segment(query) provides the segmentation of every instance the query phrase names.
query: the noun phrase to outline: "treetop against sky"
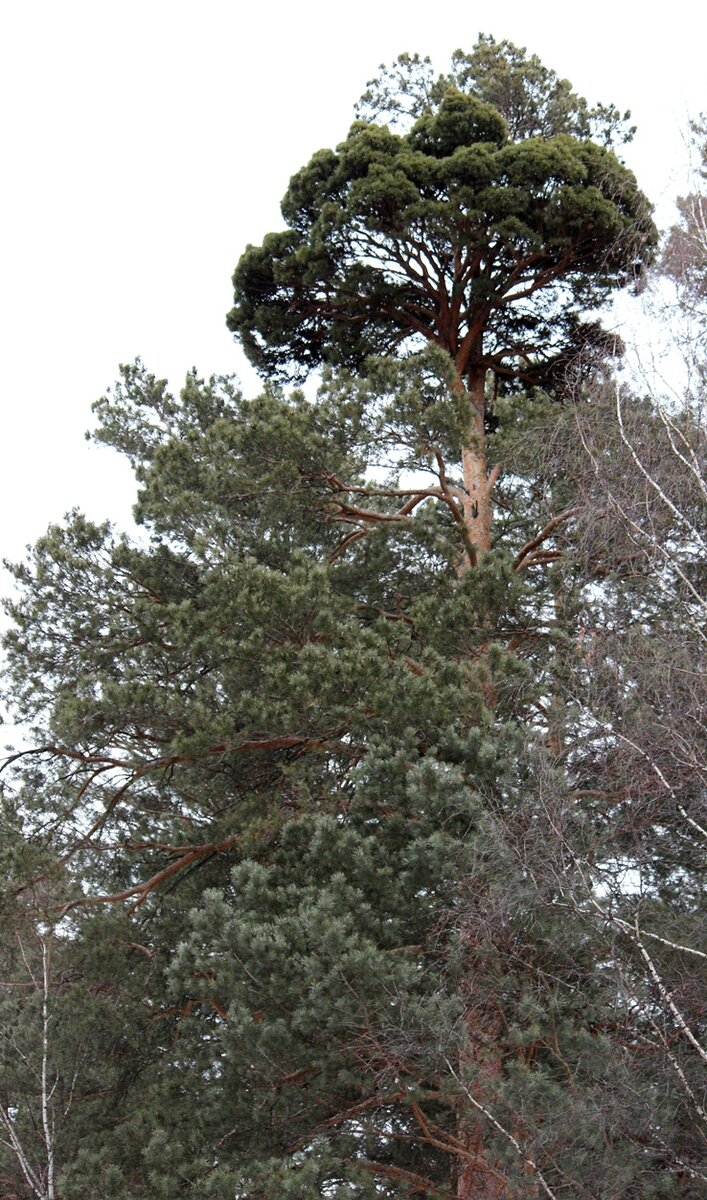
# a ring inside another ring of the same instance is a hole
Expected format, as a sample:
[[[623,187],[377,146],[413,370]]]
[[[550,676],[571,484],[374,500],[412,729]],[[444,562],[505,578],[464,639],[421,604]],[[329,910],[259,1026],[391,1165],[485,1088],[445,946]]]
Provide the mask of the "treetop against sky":
[[[442,22],[429,22],[429,5],[362,2],[347,29],[344,55],[336,27],[321,19],[318,4],[264,6],[243,12],[220,0],[210,0],[198,13],[185,4],[93,4],[72,0],[61,7],[39,0],[4,12],[0,82],[8,121],[4,127],[3,264],[0,298],[7,351],[4,374],[3,436],[9,452],[2,480],[3,550],[15,557],[56,515],[77,503],[99,521],[111,510],[129,524],[131,480],[119,459],[82,443],[91,401],[103,392],[118,362],[131,362],[136,355],[178,387],[188,368],[241,373],[250,392],[259,385],[221,322],[230,297],[224,262],[232,266],[242,248],[279,226],[278,203],[289,178],[319,146],[335,146],[351,122],[353,102],[381,62],[391,63],[402,50],[430,55],[441,72],[458,46],[468,53],[486,19],[453,1]],[[638,132],[621,151],[652,201],[668,204],[687,187],[673,178],[687,158],[683,135],[689,115],[700,112],[702,67],[693,6],[674,3],[669,22],[636,21],[632,12],[601,0],[578,37],[570,36],[559,4],[526,5],[504,0],[485,27],[499,41],[506,37],[567,77],[593,108],[597,97],[614,99],[621,113],[630,106]],[[672,218],[664,206],[661,225]]]

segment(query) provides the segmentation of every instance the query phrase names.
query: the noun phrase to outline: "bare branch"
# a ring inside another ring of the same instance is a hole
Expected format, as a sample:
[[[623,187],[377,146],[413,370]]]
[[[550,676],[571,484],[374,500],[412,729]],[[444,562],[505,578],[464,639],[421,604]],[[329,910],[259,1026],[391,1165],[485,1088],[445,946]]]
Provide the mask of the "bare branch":
[[[551,519],[541,532],[523,546],[514,559],[513,566],[515,570],[520,569],[526,556],[536,549],[552,535],[557,527],[581,511],[579,506],[574,506],[555,516]]]
[[[462,1082],[449,1059],[444,1059],[451,1074],[463,1092],[466,1098],[476,1110],[480,1112],[514,1148],[525,1164],[533,1171],[546,1195],[552,1200],[558,1200],[556,1194],[552,1191],[535,1161],[526,1155],[521,1145],[511,1132],[504,1127],[490,1111],[474,1097],[466,1085]]]
[[[621,404],[620,391],[616,388],[616,409],[621,436],[634,462],[651,487],[673,514],[676,519],[690,534],[695,540],[698,545],[707,551],[707,544],[699,532],[687,518],[670,499],[660,485],[647,470],[626,434],[624,426]]]

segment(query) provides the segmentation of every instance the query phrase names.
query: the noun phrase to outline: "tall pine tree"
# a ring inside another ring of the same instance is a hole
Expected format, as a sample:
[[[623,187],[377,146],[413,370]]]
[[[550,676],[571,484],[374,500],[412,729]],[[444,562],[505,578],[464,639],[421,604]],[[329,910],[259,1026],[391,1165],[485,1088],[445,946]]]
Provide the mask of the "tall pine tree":
[[[261,247],[248,247],[234,272],[235,305],[227,318],[256,367],[266,372],[295,377],[324,362],[359,369],[369,355],[402,351],[410,342],[441,347],[454,363],[457,389],[468,397],[469,411],[462,439],[462,487],[446,496],[464,534],[469,563],[490,549],[493,475],[488,472],[484,441],[489,400],[505,380],[548,385],[591,347],[607,347],[600,325],[586,319],[616,289],[639,275],[656,237],[648,206],[633,177],[612,152],[586,136],[592,125],[586,103],[516,48],[482,39],[471,56],[456,55],[451,76],[425,88],[417,59],[399,59],[397,85],[406,101],[417,96],[418,118],[402,135],[371,120],[359,120],[336,151],[321,150],[292,179],[281,206],[287,229],[267,236]],[[371,85],[367,106],[397,110],[385,76]],[[614,110],[599,109],[593,119],[609,141],[616,122]]]
[[[586,315],[649,256],[654,231],[632,177],[606,147],[618,125],[613,109],[593,110],[533,57],[485,38],[440,81],[412,58],[371,86],[364,120],[337,152],[322,152],[292,182],[284,208],[290,227],[241,259],[232,323],[261,367],[294,374],[328,362],[316,401],[271,387],[250,402],[227,380],[189,378],[178,399],[137,363],[97,406],[98,437],[131,459],[138,483],[139,544],[75,515],[50,531],[16,573],[7,691],[35,740],[6,795],[11,883],[6,926],[53,943],[55,983],[45,991],[55,1024],[19,1010],[4,998],[3,1036],[33,1063],[52,1062],[50,1089],[10,1072],[1,1102],[42,1187],[42,1102],[56,1110],[56,1177],[61,1200],[145,1200],[191,1194],[225,1198],[560,1197],[697,1196],[699,1168],[693,1046],[640,958],[652,932],[673,982],[678,942],[692,942],[696,864],[680,843],[681,811],[698,821],[691,785],[650,811],[666,831],[655,845],[621,776],[609,725],[633,688],[611,671],[632,621],[669,629],[669,608],[654,596],[659,562],[624,558],[630,538],[597,537],[607,504],[597,501],[582,441],[622,479],[622,443],[598,399],[570,410],[561,369],[599,335]],[[666,865],[652,877],[639,923],[625,877],[639,839]],[[601,673],[588,608],[600,595],[618,630]],[[373,107],[404,119],[388,82],[401,70],[412,126],[400,135],[370,119]],[[36,1197],[7,1135],[0,1154],[8,1192]],[[688,987],[677,1008],[694,1040],[698,1011]],[[654,414],[627,397],[632,420],[648,434]],[[666,898],[678,870],[691,889],[678,906]],[[661,537],[670,545],[681,523],[668,509]],[[586,357],[575,361],[574,386],[587,386]],[[651,1044],[651,1023],[662,1022],[663,1043]]]

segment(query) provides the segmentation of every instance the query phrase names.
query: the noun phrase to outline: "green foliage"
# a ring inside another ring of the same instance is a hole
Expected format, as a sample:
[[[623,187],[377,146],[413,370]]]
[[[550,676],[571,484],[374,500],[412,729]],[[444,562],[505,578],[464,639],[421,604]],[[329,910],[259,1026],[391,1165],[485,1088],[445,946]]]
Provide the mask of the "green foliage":
[[[274,375],[299,378],[324,362],[357,369],[369,354],[387,354],[411,338],[440,346],[453,357],[461,374],[482,365],[505,377],[540,378],[582,342],[581,321],[614,289],[633,281],[656,241],[649,208],[633,177],[609,149],[589,141],[590,111],[552,74],[511,45],[482,41],[470,57],[456,55],[453,80],[428,86],[418,118],[407,133],[397,134],[384,125],[359,120],[336,151],[322,150],[293,178],[281,205],[287,231],[269,234],[261,247],[248,246],[234,273],[235,303],[227,322],[258,369]],[[400,69],[421,70],[421,60],[404,58]],[[591,327],[583,326],[584,342],[591,338]]]
[[[225,1200],[552,1197],[696,1197],[699,1181],[698,1072],[703,1025],[694,940],[700,921],[700,694],[694,671],[704,573],[699,554],[702,434],[689,411],[674,419],[608,384],[562,406],[550,370],[594,330],[578,320],[647,255],[653,231],[631,176],[589,133],[612,135],[618,114],[588,107],[563,81],[511,45],[483,38],[440,84],[420,59],[400,60],[415,121],[407,133],[360,121],[337,152],[323,151],[293,179],[283,210],[291,228],[243,256],[237,325],[261,366],[303,370],[329,360],[316,400],[270,388],[248,401],[230,379],[188,377],[179,398],[136,362],[98,405],[96,438],[129,458],[138,486],[135,542],[73,512],[15,566],[5,693],[34,743],[14,759],[3,801],[3,931],[0,1177],[9,1195],[32,1196],[21,1156],[48,1179],[51,1145],[61,1200],[142,1200],[197,1195]],[[420,234],[443,276],[458,249],[487,265],[467,277],[453,347],[436,300],[390,264]],[[488,553],[462,571],[464,456],[482,453],[495,506]],[[483,314],[483,344],[465,362],[497,373],[480,427],[453,356]],[[403,354],[383,353],[416,333]]]
[[[517,570],[518,553],[551,513],[576,501],[583,485],[577,417],[539,399],[513,405],[492,450],[510,466],[500,490],[496,548],[461,578],[453,568],[454,535],[434,494],[402,523],[385,521],[339,556],[340,518],[333,500],[345,484],[385,516],[398,504],[376,481],[428,466],[441,445],[454,465],[468,400],[451,393],[446,359],[431,355],[371,363],[370,377],[328,375],[316,403],[268,391],[258,402],[244,401],[227,381],[188,379],[180,404],[140,368],[127,369],[113,401],[101,401],[99,436],[131,455],[140,487],[138,507],[146,538],[136,546],[77,515],[51,530],[16,574],[21,588],[8,641],[10,689],[24,719],[35,721],[42,756],[31,756],[15,797],[14,880],[36,871],[52,882],[54,911],[83,893],[124,895],[131,908],[72,907],[71,934],[54,942],[61,981],[53,995],[56,1052],[77,1098],[57,1140],[63,1196],[144,1199],[198,1190],[205,1195],[330,1194],[444,1194],[455,1174],[455,1138],[483,1136],[485,1159],[521,1187],[525,1162],[501,1132],[464,1103],[468,1088],[509,1132],[524,1112],[523,1151],[553,1183],[592,1170],[591,1195],[671,1193],[673,1171],[643,1149],[656,1127],[689,1161],[691,1135],[665,1077],[634,1051],[643,1034],[616,981],[650,999],[636,959],[606,947],[617,928],[594,916],[593,877],[605,887],[629,857],[663,883],[641,902],[641,919],[671,941],[690,939],[697,916],[689,876],[698,866],[674,839],[675,812],[662,808],[662,846],[636,820],[636,801],[598,801],[600,723],[613,700],[609,684],[589,686],[580,632],[598,561],[581,519],[557,529],[566,562],[547,583],[536,567]],[[604,604],[629,611],[642,602],[643,578],[622,574],[620,544],[602,555]],[[595,441],[608,426],[596,399],[581,414],[584,438],[624,479],[620,438],[599,448]],[[37,1005],[4,1010],[3,1029],[37,1056]],[[559,705],[564,751],[553,763],[542,744],[552,731],[547,695]],[[651,446],[648,408],[634,405],[627,428]],[[668,882],[678,869],[686,884],[677,908]],[[630,918],[634,901],[616,891],[614,912]],[[652,621],[666,623],[670,614],[655,597]],[[8,1075],[8,1096],[17,1096],[22,1071]],[[604,752],[603,777],[615,769]]]
[[[432,111],[450,87],[455,87],[494,107],[504,117],[514,141],[526,137],[551,137],[562,131],[578,138],[591,138],[610,147],[614,141],[630,141],[636,129],[625,127],[631,113],[621,116],[614,106],[597,105],[591,109],[585,99],[572,92],[570,83],[542,64],[536,55],[527,56],[526,50],[506,40],[498,42],[490,35],[480,34],[471,54],[458,50],[453,54],[449,73],[435,76],[430,59],[408,54],[400,55],[391,67],[381,67],[380,75],[370,81],[358,107],[359,115],[376,122],[382,118],[394,124],[420,117]]]

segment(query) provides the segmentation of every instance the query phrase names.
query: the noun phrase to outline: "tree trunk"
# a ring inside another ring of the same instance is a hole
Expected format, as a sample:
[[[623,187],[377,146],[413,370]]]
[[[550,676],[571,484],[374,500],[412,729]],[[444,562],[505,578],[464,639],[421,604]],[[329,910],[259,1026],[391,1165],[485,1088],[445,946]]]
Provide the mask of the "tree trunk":
[[[489,1165],[483,1147],[483,1139],[480,1134],[466,1140],[468,1149],[477,1154],[476,1160],[464,1159],[459,1168],[456,1193],[457,1200],[508,1200],[507,1184],[498,1171]]]
[[[487,467],[484,421],[485,407],[485,384],[486,372],[483,367],[475,367],[469,374],[468,394],[471,400],[472,412],[468,436],[462,450],[463,488],[463,513],[469,544],[476,563],[491,547],[491,510],[490,493],[496,478],[495,472],[489,477]],[[465,386],[460,379],[460,388]]]
[[[491,547],[491,527],[492,509],[490,495],[498,473],[495,469],[489,475],[486,453],[485,424],[485,393],[486,371],[483,366],[470,369],[466,391],[471,401],[471,419],[466,443],[462,448],[463,488],[463,512],[470,552],[470,565],[476,565]],[[459,1162],[456,1187],[457,1200],[505,1200],[508,1194],[503,1173],[489,1160],[485,1147],[487,1130],[478,1126],[481,1117],[475,1119],[467,1109],[460,1118],[457,1136],[468,1152]],[[471,1010],[468,1015],[471,1045],[483,1043],[482,1029],[473,1028],[479,1017],[478,1011]],[[498,1070],[495,1063],[485,1067],[491,1084]]]
[[[460,1056],[459,1075],[462,1080],[466,1074],[465,1067],[474,1064],[474,1082],[469,1084],[468,1101],[462,1098],[457,1125],[457,1137],[465,1152],[459,1159],[456,1178],[456,1200],[510,1200],[511,1195],[503,1166],[490,1155],[488,1147],[489,1135],[494,1133],[486,1115],[494,1110],[494,1096],[498,1088],[502,1065],[499,1048],[502,1036],[501,1020],[491,997],[482,998],[475,994],[474,978],[477,973],[474,950],[476,935],[469,929],[468,977],[466,984],[466,1021],[469,1037],[469,1048]]]

